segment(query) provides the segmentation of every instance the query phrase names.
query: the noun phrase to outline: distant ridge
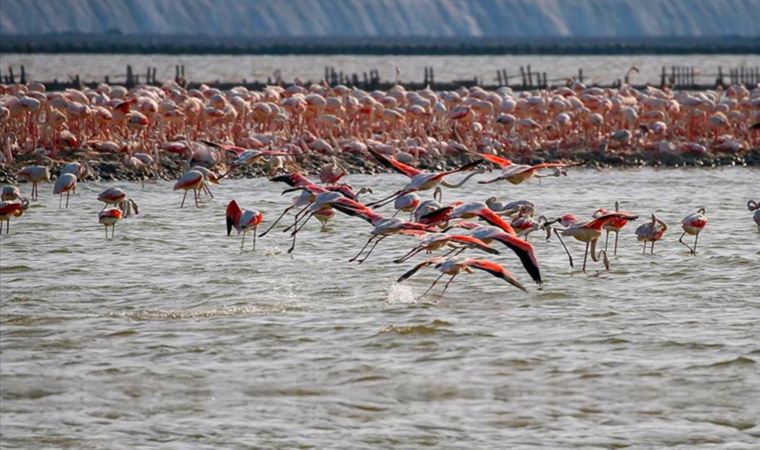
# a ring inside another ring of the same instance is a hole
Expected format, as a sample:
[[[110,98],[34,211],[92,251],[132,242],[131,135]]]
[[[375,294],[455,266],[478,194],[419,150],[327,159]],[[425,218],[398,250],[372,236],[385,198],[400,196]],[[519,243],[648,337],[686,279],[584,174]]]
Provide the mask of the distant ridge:
[[[517,39],[598,38],[632,39],[665,37],[754,38],[760,36],[760,0],[405,0],[65,0],[0,0],[0,36],[41,36],[51,33],[84,33],[95,35],[206,36],[210,38],[281,38],[304,37],[343,38],[484,38]]]

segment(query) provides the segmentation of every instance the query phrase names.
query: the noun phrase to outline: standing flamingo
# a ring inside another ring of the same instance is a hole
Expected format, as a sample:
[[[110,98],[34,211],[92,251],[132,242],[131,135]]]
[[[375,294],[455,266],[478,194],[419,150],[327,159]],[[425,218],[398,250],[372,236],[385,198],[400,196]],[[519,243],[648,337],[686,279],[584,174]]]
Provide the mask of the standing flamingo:
[[[109,205],[115,205],[123,211],[125,218],[130,216],[132,210],[134,210],[135,214],[139,214],[138,206],[135,201],[127,197],[127,193],[123,190],[114,186],[105,190],[98,195],[97,200],[104,202],[103,212]]]
[[[69,199],[71,192],[75,190],[77,183],[77,178],[75,174],[69,173],[65,173],[60,176],[56,181],[54,185],[54,189],[53,194],[60,194],[59,204],[59,208],[61,208],[63,194],[66,193],[66,208],[68,208],[69,203]]]
[[[110,226],[112,229],[111,238],[115,237],[114,236],[116,223],[121,219],[123,215],[122,211],[118,208],[109,208],[100,212],[98,216],[99,220],[99,223],[103,224],[105,228],[105,232],[106,240],[108,237],[108,227]]]
[[[758,232],[760,232],[760,205],[759,203],[752,200],[747,201],[747,207],[750,212],[754,211],[753,219],[757,225],[758,229]]]
[[[6,234],[9,234],[10,218],[13,217],[21,217],[29,206],[29,201],[25,198],[20,201],[0,201],[0,234],[2,234],[2,222],[6,221]]]
[[[606,232],[605,245],[605,251],[608,251],[608,241],[610,232],[615,232],[615,239],[613,255],[616,255],[619,232],[629,222],[624,218],[615,218],[606,223],[603,227]],[[598,217],[610,212],[604,208],[600,208],[594,213],[592,217]],[[615,205],[615,211],[618,213],[620,202],[616,200]]]
[[[226,209],[226,215],[227,235],[229,236],[233,227],[237,230],[238,234],[243,233],[241,241],[241,251],[243,251],[245,236],[248,230],[253,229],[253,239],[252,250],[255,251],[256,235],[257,226],[263,221],[263,214],[256,210],[242,210],[235,200],[231,200]]]
[[[635,220],[639,216],[626,212],[610,212],[599,216],[587,222],[580,222],[577,216],[573,214],[566,214],[559,219],[553,222],[557,221],[566,227],[561,233],[564,236],[571,236],[578,240],[586,243],[582,271],[585,272],[588,254],[590,249],[592,260],[597,263],[602,255],[605,268],[609,270],[609,262],[606,250],[602,250],[597,256],[596,249],[596,245],[601,233],[602,227],[608,222],[617,218],[623,218],[627,220]],[[562,241],[570,261],[570,266],[573,267],[572,257]],[[555,233],[561,242],[560,235],[555,228]]]
[[[451,277],[440,294],[440,296],[443,296],[450,284],[459,273],[463,272],[472,272],[472,269],[477,269],[485,271],[498,278],[502,279],[521,290],[528,292],[511,273],[502,266],[491,261],[483,259],[461,258],[455,258],[433,257],[418,264],[398,278],[399,283],[409,278],[422,268],[428,266],[432,265],[441,272],[440,276],[434,280],[430,287],[423,292],[422,297],[431,290],[444,275],[451,275]]]
[[[696,255],[697,243],[699,234],[708,223],[705,213],[706,212],[705,208],[701,208],[696,211],[698,212],[688,215],[682,222],[682,227],[684,231],[679,239],[680,243],[689,248],[691,254]],[[694,248],[689,247],[682,239],[687,233],[695,236]]]
[[[41,182],[50,182],[50,174],[47,166],[38,166],[26,166],[17,172],[17,178],[24,179],[32,183],[31,197],[33,201],[38,199],[38,184]]]
[[[205,179],[203,173],[195,170],[189,170],[183,174],[175,184],[174,186],[174,190],[183,189],[185,192],[180,207],[183,208],[188,191],[192,189],[194,193],[194,199],[196,207],[200,207],[199,202],[200,190],[202,187]]]
[[[643,251],[642,254],[645,254],[647,242],[652,242],[650,254],[653,254],[654,246],[655,242],[661,239],[665,232],[667,231],[668,227],[666,223],[660,219],[653,213],[651,222],[641,225],[636,229],[637,239],[644,243]]]

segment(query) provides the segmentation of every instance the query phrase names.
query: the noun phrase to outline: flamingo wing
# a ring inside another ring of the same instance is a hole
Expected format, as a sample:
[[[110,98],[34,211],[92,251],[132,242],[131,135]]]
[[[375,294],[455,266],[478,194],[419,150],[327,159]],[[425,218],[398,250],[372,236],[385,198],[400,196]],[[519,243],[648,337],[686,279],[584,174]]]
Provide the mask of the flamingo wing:
[[[443,261],[445,259],[442,257],[433,257],[415,265],[413,268],[403,274],[397,279],[397,284],[411,277],[422,268],[433,264],[437,264]]]
[[[493,254],[499,254],[499,251],[493,248],[481,240],[470,236],[456,234],[458,235],[453,235],[447,236],[448,241],[466,245],[468,247],[476,248],[485,252]]]
[[[233,227],[239,231],[239,227],[242,211],[238,204],[235,200],[231,200],[228,205],[226,209],[226,217],[227,235],[229,236]]]
[[[492,155],[470,151],[469,153],[475,154],[490,162],[494,163],[503,168],[504,168],[513,164],[510,160],[493,155]]]
[[[419,223],[427,225],[435,225],[449,220],[449,216],[451,212],[455,209],[453,206],[446,206],[433,211],[429,213],[425,214],[419,218]]]
[[[540,285],[542,284],[542,280],[539,263],[534,251],[532,244],[520,238],[503,233],[496,237],[495,239],[502,243],[513,251],[520,260],[523,266],[534,282]]]
[[[498,278],[500,278],[506,281],[510,284],[526,292],[527,290],[514,276],[502,266],[491,261],[479,259],[467,259],[464,263],[468,266],[487,272]]]
[[[390,158],[372,149],[368,149],[371,154],[384,166],[388,168],[396,171],[410,178],[411,178],[423,172],[418,169],[403,163],[393,158]]]

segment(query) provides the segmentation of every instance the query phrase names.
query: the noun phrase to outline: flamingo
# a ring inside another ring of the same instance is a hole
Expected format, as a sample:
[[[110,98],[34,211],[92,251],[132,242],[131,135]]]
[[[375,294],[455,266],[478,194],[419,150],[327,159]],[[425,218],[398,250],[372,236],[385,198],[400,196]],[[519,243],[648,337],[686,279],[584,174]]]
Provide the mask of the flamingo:
[[[485,242],[474,237],[458,234],[432,233],[425,236],[420,244],[416,246],[403,256],[393,261],[399,263],[403,262],[417,254],[425,250],[428,254],[447,246],[453,247],[456,250],[465,250],[469,248],[480,250],[492,254],[499,254],[498,250],[494,249]]]
[[[10,218],[13,217],[20,217],[29,208],[29,200],[24,198],[19,201],[0,201],[0,234],[2,234],[2,222],[6,221],[6,234],[9,234]]]
[[[406,212],[410,213],[410,221],[412,218],[412,214],[415,209],[420,205],[421,201],[420,196],[413,192],[398,197],[394,202],[394,209],[396,209],[396,214],[395,212],[393,218],[400,212]]]
[[[97,198],[99,201],[104,202],[104,208],[100,211],[104,211],[109,205],[115,205],[123,211],[125,218],[130,216],[132,210],[134,209],[135,214],[139,214],[138,206],[135,201],[127,197],[127,193],[121,189],[116,187],[112,187],[105,190],[100,193]]]
[[[38,199],[38,184],[41,182],[50,182],[50,175],[48,167],[36,165],[37,166],[26,166],[16,173],[18,178],[27,180],[32,183],[32,189],[31,196],[32,200]]]
[[[9,185],[3,186],[0,192],[0,200],[5,201],[12,201],[21,198],[21,193],[18,187]]]
[[[668,228],[667,224],[659,218],[653,213],[651,217],[652,218],[651,222],[641,225],[636,229],[637,239],[644,242],[644,245],[642,254],[645,254],[647,242],[651,242],[652,244],[650,254],[653,254],[654,245],[656,241],[660,240]]]
[[[348,173],[344,167],[339,164],[334,156],[331,157],[332,162],[328,164],[323,165],[320,170],[319,177],[321,182],[327,184],[335,184],[343,177]]]
[[[442,198],[442,190],[439,185],[434,190],[432,200],[427,200],[423,201],[412,211],[411,216],[413,222],[419,222],[421,217],[436,210],[440,209],[443,205],[441,204]]]
[[[513,227],[501,217],[495,213],[483,202],[474,201],[476,202],[455,202],[448,206],[429,213],[421,217],[419,222],[423,224],[432,225],[441,223],[445,223],[453,219],[471,219],[477,217],[493,226],[498,227],[508,234],[515,236],[516,233]]]
[[[698,239],[700,233],[708,223],[705,213],[706,212],[705,208],[699,208],[696,213],[691,214],[684,218],[682,222],[682,227],[684,231],[679,239],[680,243],[689,248],[691,254],[696,255],[696,251]],[[682,239],[687,233],[695,236],[694,248],[689,247]]]
[[[68,208],[69,200],[70,193],[76,189],[77,181],[77,176],[71,173],[64,173],[55,181],[53,193],[60,195],[59,204],[59,209],[62,203],[63,193],[66,193],[66,208]]]
[[[418,264],[398,278],[397,282],[399,283],[409,278],[422,268],[427,266],[434,265],[434,268],[440,271],[441,275],[437,277],[429,287],[423,292],[422,297],[431,290],[444,275],[452,275],[439,296],[443,296],[450,284],[459,273],[463,272],[472,272],[474,268],[485,271],[496,277],[501,279],[523,291],[528,292],[513,275],[502,266],[494,262],[484,259],[462,258],[461,257],[455,258],[433,257]]]
[[[616,234],[613,255],[616,255],[618,243],[619,232],[628,222],[628,220],[621,218],[615,218],[606,223],[602,228],[606,231],[605,246],[605,251],[609,250],[608,249],[609,232],[613,232]],[[591,217],[598,217],[610,212],[604,208],[599,208]],[[616,200],[615,205],[615,211],[618,213],[620,202]]]
[[[202,187],[205,179],[203,173],[195,170],[189,170],[183,174],[175,184],[173,190],[183,189],[185,192],[180,207],[183,208],[188,191],[192,189],[194,193],[194,199],[196,207],[200,207],[199,202],[200,190]]]
[[[111,238],[115,237],[114,236],[116,223],[123,217],[122,211],[118,208],[109,208],[101,211],[98,216],[99,223],[103,224],[105,228],[105,232],[106,240],[108,237],[108,227],[110,226],[112,229]]]
[[[256,233],[257,226],[263,221],[263,214],[256,210],[242,210],[235,200],[231,200],[226,209],[226,217],[227,235],[229,236],[233,227],[237,230],[238,234],[243,233],[241,241],[241,251],[243,251],[245,236],[248,230],[253,229],[253,239],[252,250],[255,251]]]
[[[512,161],[492,155],[474,152],[469,152],[475,154],[499,166],[504,170],[500,176],[490,180],[479,181],[478,184],[488,184],[500,181],[505,180],[514,185],[520,184],[535,176],[537,178],[542,178],[548,176],[555,176],[566,175],[565,168],[574,166],[569,164],[559,163],[543,163],[531,166],[514,164]],[[554,168],[556,172],[552,175],[541,175],[536,173],[543,168]]]
[[[202,140],[201,142],[214,148],[221,149],[225,151],[234,153],[237,157],[231,163],[231,168],[225,173],[219,177],[220,179],[225,177],[236,168],[251,164],[255,161],[265,156],[288,156],[292,153],[268,150],[259,150],[247,149],[233,145],[215,143],[207,140]]]
[[[758,229],[758,232],[760,232],[760,205],[759,203],[752,200],[747,201],[747,207],[750,212],[754,211],[753,219],[757,225]]]
[[[370,207],[381,207],[390,202],[403,195],[413,192],[433,189],[440,184],[449,188],[456,188],[461,186],[472,177],[481,172],[476,172],[472,173],[456,184],[449,183],[444,179],[447,175],[471,169],[479,165],[483,160],[477,160],[464,165],[456,169],[440,172],[425,172],[388,157],[372,149],[368,149],[373,156],[383,165],[405,175],[410,178],[410,181],[405,187],[385,198],[375,202],[366,205]]]
[[[606,250],[601,250],[598,256],[596,253],[596,244],[601,234],[602,227],[607,223],[617,218],[623,218],[627,220],[635,220],[639,216],[626,212],[610,212],[601,215],[587,222],[580,222],[577,216],[573,214],[565,214],[560,218],[552,222],[560,222],[565,228],[561,234],[564,236],[571,236],[578,240],[586,243],[582,271],[585,272],[588,254],[590,250],[593,262],[599,262],[599,256],[603,256],[604,267],[609,270],[609,262]],[[572,258],[570,254],[556,229],[555,233],[560,240],[568,255],[570,262],[570,266],[573,267]]]

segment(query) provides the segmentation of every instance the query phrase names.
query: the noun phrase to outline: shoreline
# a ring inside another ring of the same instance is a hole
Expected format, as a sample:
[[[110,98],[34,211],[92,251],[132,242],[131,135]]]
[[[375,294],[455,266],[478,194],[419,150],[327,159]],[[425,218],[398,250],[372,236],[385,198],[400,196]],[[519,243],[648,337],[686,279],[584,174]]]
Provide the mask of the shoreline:
[[[755,148],[738,155],[723,154],[711,155],[669,155],[643,149],[627,153],[602,153],[598,150],[572,151],[573,159],[557,158],[549,152],[537,152],[533,158],[512,158],[513,162],[520,164],[537,164],[545,162],[562,162],[579,164],[583,167],[599,169],[637,169],[646,167],[659,168],[701,168],[738,167],[760,167],[760,148]],[[139,170],[122,165],[120,154],[92,154],[86,151],[66,151],[59,154],[60,159],[44,164],[32,156],[18,158],[12,166],[0,166],[0,185],[27,183],[16,178],[16,172],[25,166],[39,164],[50,167],[51,180],[55,180],[62,166],[71,161],[78,161],[87,163],[89,173],[85,181],[109,181],[176,180],[189,168],[185,160],[166,155],[154,166]],[[297,171],[308,176],[317,176],[322,166],[332,161],[329,156],[316,153],[305,153],[293,156],[284,169],[280,169],[278,173]],[[394,173],[369,157],[363,159],[357,156],[345,154],[336,158],[349,174],[367,174]],[[258,164],[235,169],[225,178],[236,179],[245,179],[271,176],[265,161]],[[421,160],[414,166],[424,170],[446,170],[462,165],[463,159],[450,158],[437,163]],[[494,166],[494,171],[500,170]]]

